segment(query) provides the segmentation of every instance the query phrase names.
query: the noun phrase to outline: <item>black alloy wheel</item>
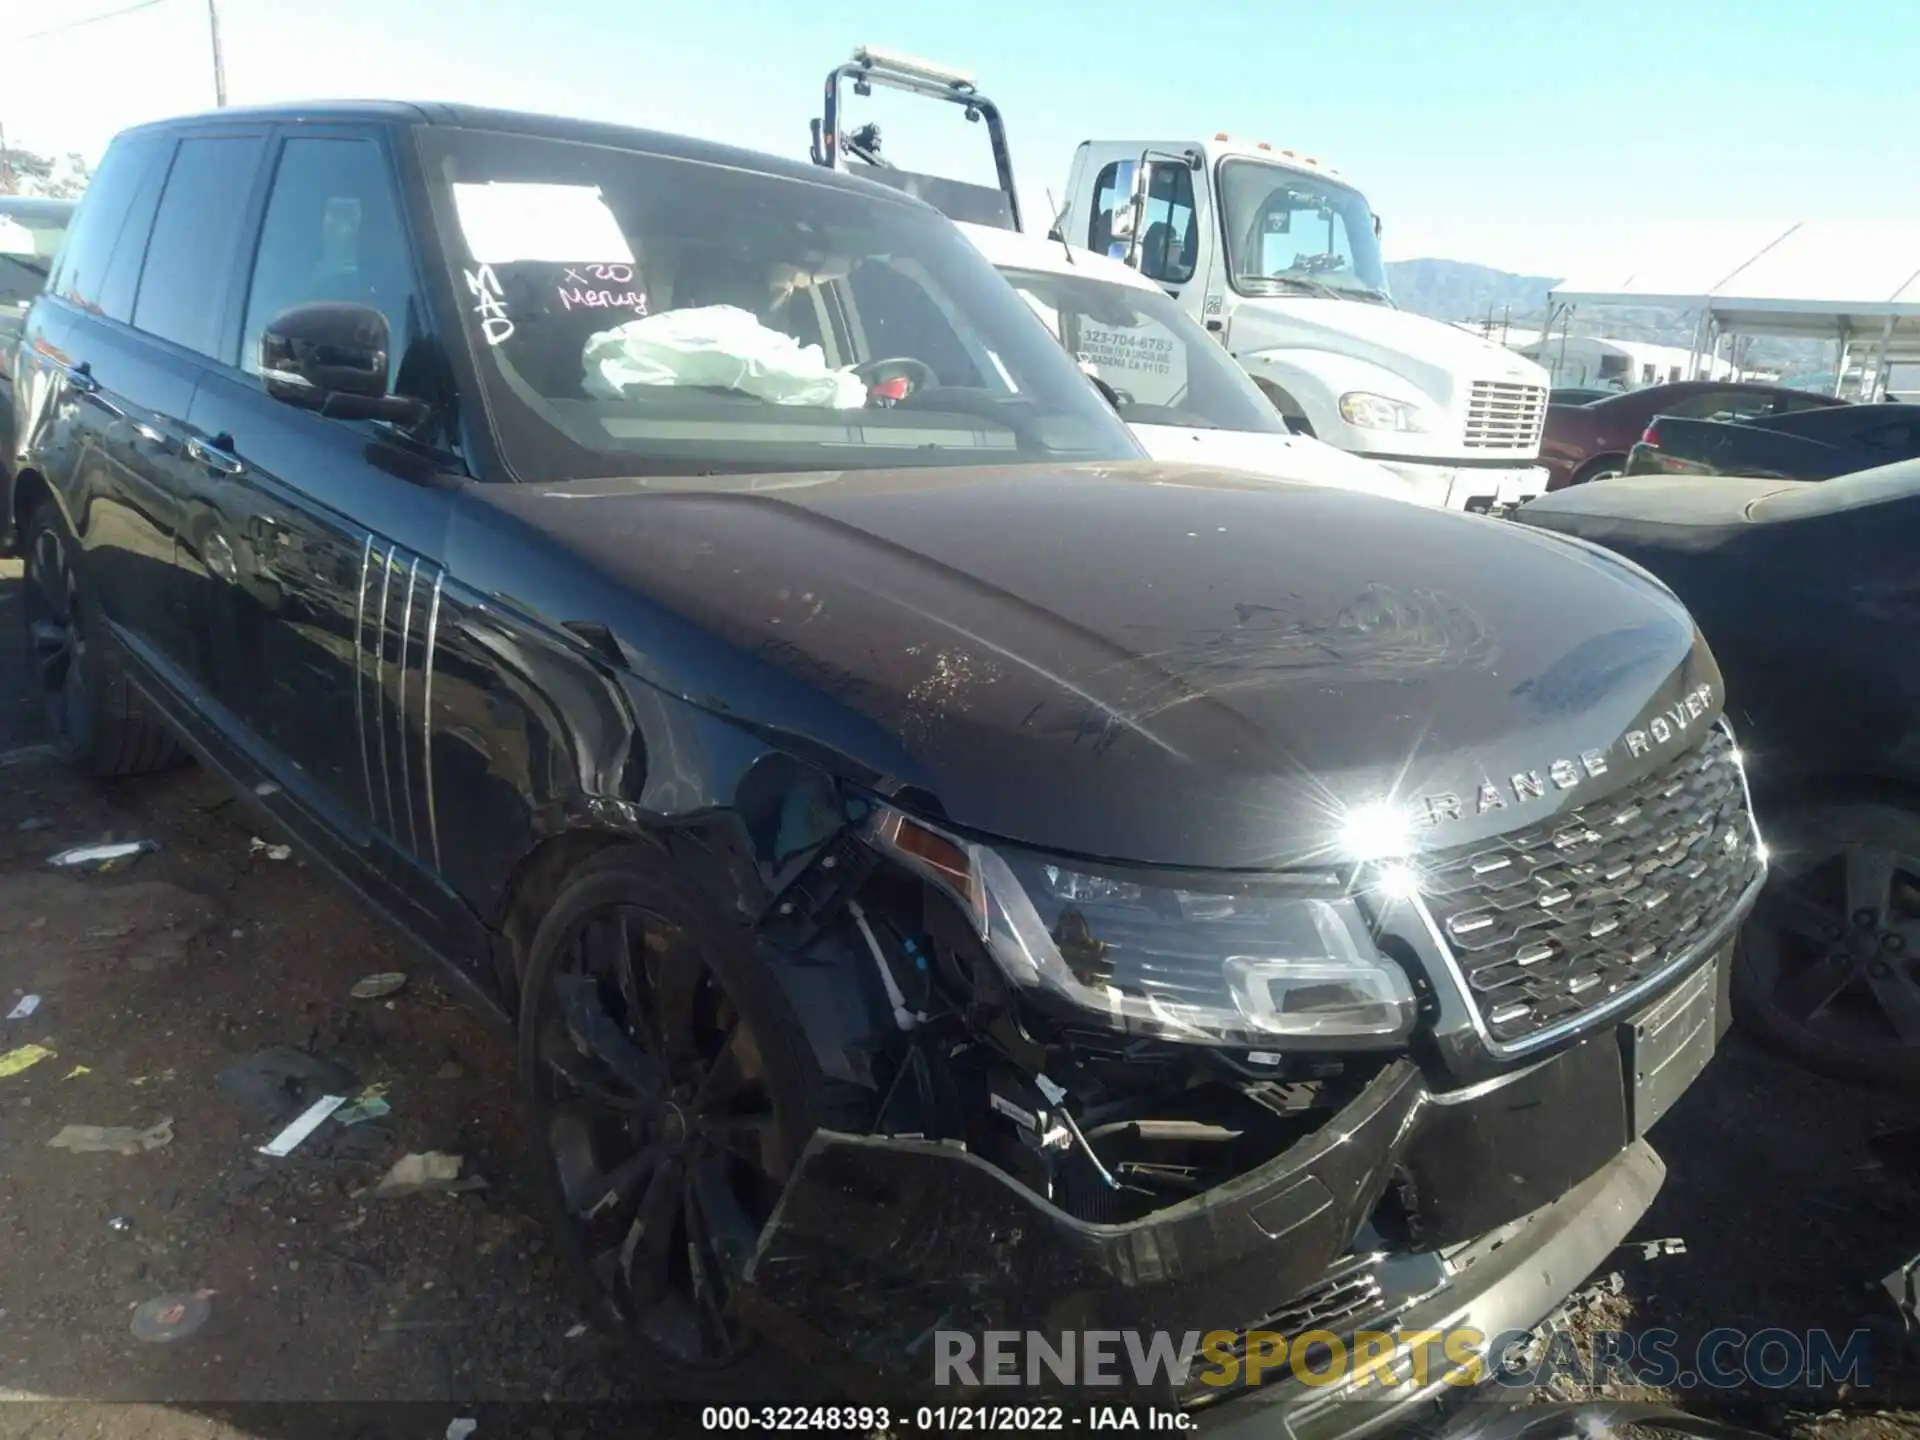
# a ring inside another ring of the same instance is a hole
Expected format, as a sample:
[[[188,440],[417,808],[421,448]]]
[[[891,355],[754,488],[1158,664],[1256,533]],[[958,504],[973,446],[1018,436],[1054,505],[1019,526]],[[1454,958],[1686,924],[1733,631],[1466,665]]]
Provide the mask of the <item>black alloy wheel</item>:
[[[83,579],[80,549],[57,506],[49,498],[35,506],[22,524],[21,547],[25,560],[21,610],[29,676],[41,702],[49,739],[71,765],[95,777],[122,777],[166,769],[184,759],[176,740],[136,693],[125,672],[123,653],[107,630]]]
[[[1736,1016],[1758,1036],[1817,1073],[1856,1083],[1920,1091],[1920,815],[1884,802],[1848,802],[1799,806],[1762,827],[1772,853],[1772,875],[1741,936],[1733,980]]]
[[[25,634],[31,678],[36,683],[50,737],[63,753],[73,757],[87,748],[92,706],[87,687],[87,641],[79,585],[64,529],[43,507],[35,513],[26,538],[23,595]]]
[[[520,1017],[521,1059],[562,1256],[604,1324],[679,1372],[730,1372],[754,1351],[755,1336],[733,1308],[748,1262],[818,1115],[819,1074],[774,979],[727,923],[713,920],[684,888],[660,877],[661,857],[649,847],[622,846],[587,864],[566,887],[529,946]]]

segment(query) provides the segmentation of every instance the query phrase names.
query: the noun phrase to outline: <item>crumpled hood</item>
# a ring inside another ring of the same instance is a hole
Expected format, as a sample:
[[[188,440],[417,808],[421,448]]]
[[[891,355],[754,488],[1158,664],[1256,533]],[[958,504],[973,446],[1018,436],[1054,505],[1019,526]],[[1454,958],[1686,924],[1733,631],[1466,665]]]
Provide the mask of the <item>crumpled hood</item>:
[[[1298,348],[1328,350],[1353,357],[1407,377],[1443,406],[1453,403],[1455,382],[1490,379],[1545,386],[1549,378],[1539,366],[1502,346],[1444,323],[1384,305],[1294,295],[1246,300],[1233,312],[1228,332],[1228,347],[1237,357],[1268,349]]]
[[[1415,806],[1434,793],[1467,797],[1463,816],[1425,833],[1448,845],[1531,821],[1672,758],[1682,738],[1655,754],[1627,754],[1622,734],[1656,710],[1677,711],[1695,736],[1719,708],[1719,677],[1684,608],[1611,557],[1519,526],[1346,492],[1143,461],[1123,464],[473,487],[470,496],[518,516],[598,573],[598,613],[551,617],[608,626],[645,680],[756,728],[967,830],[1079,855],[1199,867],[1255,867],[1321,858],[1352,808],[1378,800]],[[1581,762],[1593,756],[1573,788],[1516,803],[1510,776]],[[1505,802],[1481,814],[1473,801],[1482,782],[1504,790]]]

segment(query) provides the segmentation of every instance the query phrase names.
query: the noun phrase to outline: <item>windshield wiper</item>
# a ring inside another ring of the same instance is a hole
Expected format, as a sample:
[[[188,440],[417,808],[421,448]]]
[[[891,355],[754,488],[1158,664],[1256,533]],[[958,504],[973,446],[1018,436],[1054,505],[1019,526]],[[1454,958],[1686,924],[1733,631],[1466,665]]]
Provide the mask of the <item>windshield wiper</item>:
[[[1280,286],[1323,298],[1344,299],[1351,293],[1342,288],[1320,280],[1291,275],[1239,277],[1242,287],[1257,286]]]

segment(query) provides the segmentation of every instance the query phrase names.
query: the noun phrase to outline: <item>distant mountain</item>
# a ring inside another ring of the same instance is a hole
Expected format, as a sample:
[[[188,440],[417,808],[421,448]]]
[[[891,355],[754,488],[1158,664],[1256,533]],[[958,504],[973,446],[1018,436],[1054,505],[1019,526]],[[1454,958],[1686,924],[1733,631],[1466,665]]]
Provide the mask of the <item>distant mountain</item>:
[[[1537,329],[1547,322],[1550,290],[1562,281],[1544,276],[1526,276],[1472,263],[1432,257],[1386,263],[1389,284],[1397,305],[1412,312],[1443,321],[1492,322],[1496,339],[1503,321],[1516,329]],[[1684,307],[1624,306],[1582,307],[1571,318],[1572,335],[1597,335],[1690,348],[1695,338],[1697,313]],[[1745,353],[1751,363],[1791,367],[1820,364],[1831,348],[1822,342],[1755,337]]]
[[[1507,317],[1516,325],[1539,327],[1547,314],[1548,292],[1561,281],[1557,278],[1519,275],[1472,263],[1433,258],[1389,262],[1386,267],[1391,290],[1400,307],[1436,319],[1454,321],[1491,319],[1497,324]]]

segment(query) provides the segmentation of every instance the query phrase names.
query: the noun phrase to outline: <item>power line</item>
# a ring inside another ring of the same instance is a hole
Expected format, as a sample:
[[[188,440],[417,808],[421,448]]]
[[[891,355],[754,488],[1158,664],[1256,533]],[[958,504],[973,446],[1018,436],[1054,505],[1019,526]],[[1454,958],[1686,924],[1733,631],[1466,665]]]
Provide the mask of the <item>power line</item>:
[[[14,41],[21,42],[48,37],[159,5],[166,0],[138,0],[138,2],[110,11],[86,17],[42,30],[14,37]]]

